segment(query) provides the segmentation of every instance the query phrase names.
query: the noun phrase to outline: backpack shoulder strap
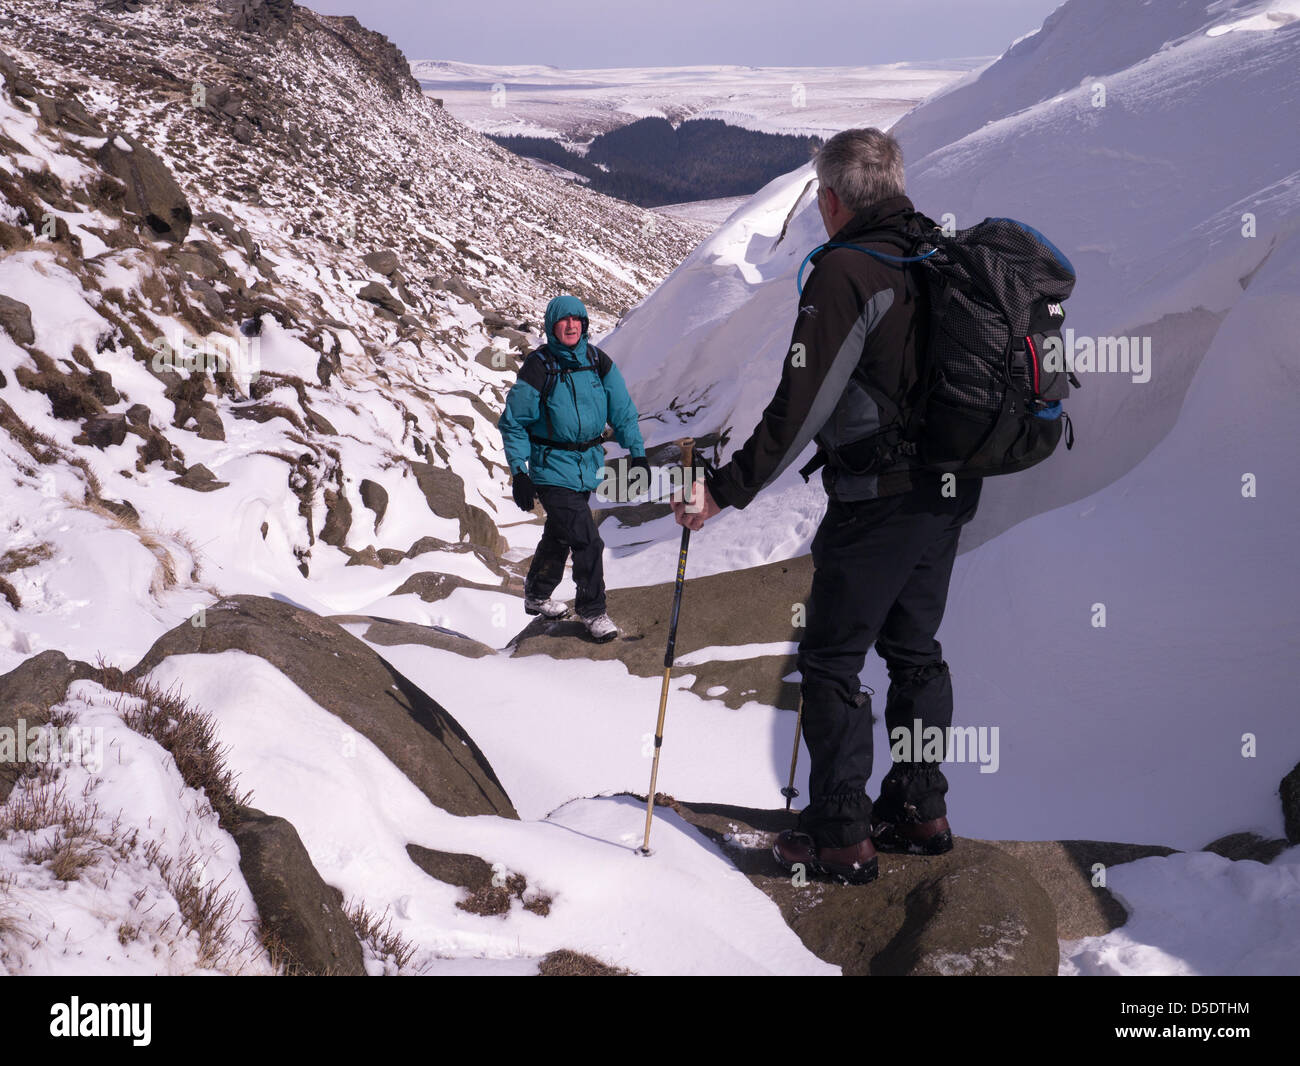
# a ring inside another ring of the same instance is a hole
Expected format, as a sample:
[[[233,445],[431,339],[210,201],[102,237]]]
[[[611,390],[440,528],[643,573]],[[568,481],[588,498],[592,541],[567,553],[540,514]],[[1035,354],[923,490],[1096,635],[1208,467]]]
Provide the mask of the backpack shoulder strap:
[[[594,345],[589,343],[588,348],[588,353],[592,360],[592,365],[597,371],[602,380],[606,377],[613,364],[612,360],[605,352]]]
[[[545,397],[553,383],[553,373],[543,348],[533,350],[528,354],[518,372],[518,379],[524,381]]]

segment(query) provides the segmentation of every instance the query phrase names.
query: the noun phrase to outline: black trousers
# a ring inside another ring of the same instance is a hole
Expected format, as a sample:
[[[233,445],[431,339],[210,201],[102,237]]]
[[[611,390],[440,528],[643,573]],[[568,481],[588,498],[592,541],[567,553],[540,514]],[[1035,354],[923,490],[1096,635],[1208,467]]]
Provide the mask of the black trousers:
[[[809,805],[800,813],[799,827],[823,847],[844,847],[868,837],[874,808],[865,790],[874,763],[871,694],[861,690],[859,677],[872,644],[887,663],[890,682],[884,715],[888,731],[922,722],[922,736],[916,736],[907,761],[894,762],[883,780],[875,814],[879,820],[928,820],[947,814],[944,798],[948,785],[937,762],[920,759],[924,731],[933,726],[943,730],[945,757],[953,707],[951,680],[936,634],[942,620],[961,527],[975,516],[983,480],[956,481],[954,498],[941,495],[937,480],[896,496],[845,504],[832,500],[812,544],[814,579],[807,610],[807,627],[799,649],[805,739],[810,755]]]
[[[525,597],[535,599],[547,599],[562,580],[567,557],[572,553],[574,578],[577,588],[575,607],[579,617],[590,618],[605,613],[606,606],[602,559],[604,547],[589,507],[590,492],[580,492],[560,486],[536,485],[536,492],[546,514],[544,529],[525,582]]]

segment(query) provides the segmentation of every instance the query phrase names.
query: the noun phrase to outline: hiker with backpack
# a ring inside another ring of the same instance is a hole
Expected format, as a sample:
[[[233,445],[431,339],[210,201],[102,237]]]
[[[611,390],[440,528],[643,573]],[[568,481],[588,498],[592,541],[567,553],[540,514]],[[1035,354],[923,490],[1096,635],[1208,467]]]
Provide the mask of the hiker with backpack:
[[[632,454],[630,466],[649,480],[649,466],[635,408],[618,367],[588,337],[588,316],[583,302],[573,295],[560,295],[549,301],[544,318],[546,342],[527,355],[498,422],[511,475],[513,501],[524,511],[532,511],[536,496],[546,512],[545,526],[525,582],[525,612],[551,619],[564,618],[569,607],[550,598],[563,576],[566,559],[572,553],[576,612],[595,641],[613,640],[620,632],[607,614],[602,559],[604,547],[589,507],[590,494],[600,486],[605,468],[603,443],[606,424],[613,427],[615,439]]]
[[[981,285],[999,272],[984,270],[1002,244],[1037,263],[1043,254],[1037,233],[1008,220],[985,220],[992,237],[969,254],[917,212],[905,194],[901,149],[894,138],[876,129],[852,129],[830,138],[816,157],[818,209],[830,240],[808,256],[814,268],[801,292],[793,334],[775,394],[749,439],[723,467],[706,471],[689,504],[673,503],[677,521],[693,531],[726,506],[742,509],[816,440],[817,456],[800,471],[805,478],[820,467],[829,505],[811,546],[814,575],[798,657],[804,733],[811,760],[808,805],[799,813],[798,828],[779,834],[772,851],[781,866],[822,872],[847,883],[869,883],[878,873],[877,851],[940,854],[952,848],[942,769],[953,713],[952,682],[937,636],[961,530],[976,514],[984,475],[1024,468],[1050,452],[1061,432],[1060,398],[1065,380],[1026,355],[1036,339],[1041,347],[1063,317],[1059,304],[1073,283],[1072,269],[1043,285],[1056,302],[1036,301],[1033,328],[1023,300],[1008,299],[1017,321],[1005,322],[988,307]],[[889,668],[886,729],[920,730],[883,777],[875,804],[865,791],[873,765],[872,704],[858,677],[873,644]],[[942,730],[944,752],[920,742]]]

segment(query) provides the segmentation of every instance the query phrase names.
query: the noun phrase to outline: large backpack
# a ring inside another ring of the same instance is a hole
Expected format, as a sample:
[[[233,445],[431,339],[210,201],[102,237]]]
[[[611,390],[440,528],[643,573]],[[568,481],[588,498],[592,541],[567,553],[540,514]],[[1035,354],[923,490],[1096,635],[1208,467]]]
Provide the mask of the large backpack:
[[[530,438],[534,443],[563,450],[584,451],[603,443],[604,435],[582,442],[564,441],[556,439],[548,401],[561,379],[567,381],[572,374],[587,372],[597,373],[603,382],[613,364],[609,356],[588,340],[587,349],[588,365],[569,368],[560,365],[544,344],[530,353],[519,370],[519,378],[534,387],[540,395],[540,407],[546,426],[547,436],[543,437],[530,433]]]
[[[1010,218],[989,218],[950,237],[921,213],[909,213],[903,230],[880,230],[859,236],[858,240],[893,243],[904,254],[895,256],[855,244],[833,243],[821,247],[850,247],[914,271],[922,291],[917,387],[911,396],[898,398],[897,417],[867,440],[846,445],[848,468],[863,474],[863,455],[879,470],[908,455],[927,469],[966,478],[1007,474],[1031,467],[1051,454],[1064,434],[1067,449],[1074,445],[1073,428],[1061,404],[1078,381],[1063,363],[1060,328],[1064,320],[1063,302],[1072,292],[1076,273],[1066,257],[1038,230]]]

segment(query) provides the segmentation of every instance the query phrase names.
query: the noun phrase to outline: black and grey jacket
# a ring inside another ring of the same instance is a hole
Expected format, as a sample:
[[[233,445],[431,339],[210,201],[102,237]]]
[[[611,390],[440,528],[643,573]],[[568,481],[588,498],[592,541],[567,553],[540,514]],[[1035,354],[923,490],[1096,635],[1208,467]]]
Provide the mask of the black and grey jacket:
[[[868,473],[854,473],[833,455],[846,444],[868,440],[896,421],[899,405],[914,398],[917,385],[916,344],[924,315],[917,313],[921,291],[908,269],[849,248],[824,248],[813,257],[814,268],[802,292],[796,322],[776,392],[746,444],[708,478],[709,491],[720,506],[746,507],[758,492],[786,469],[814,438],[830,458],[821,476],[830,497],[846,502],[899,494],[935,477],[906,456],[891,455]],[[897,196],[865,209],[833,236],[830,241],[858,243],[892,255],[902,255],[897,245],[859,236],[899,227],[912,206],[909,198]],[[860,471],[872,464],[854,463],[853,468]]]

